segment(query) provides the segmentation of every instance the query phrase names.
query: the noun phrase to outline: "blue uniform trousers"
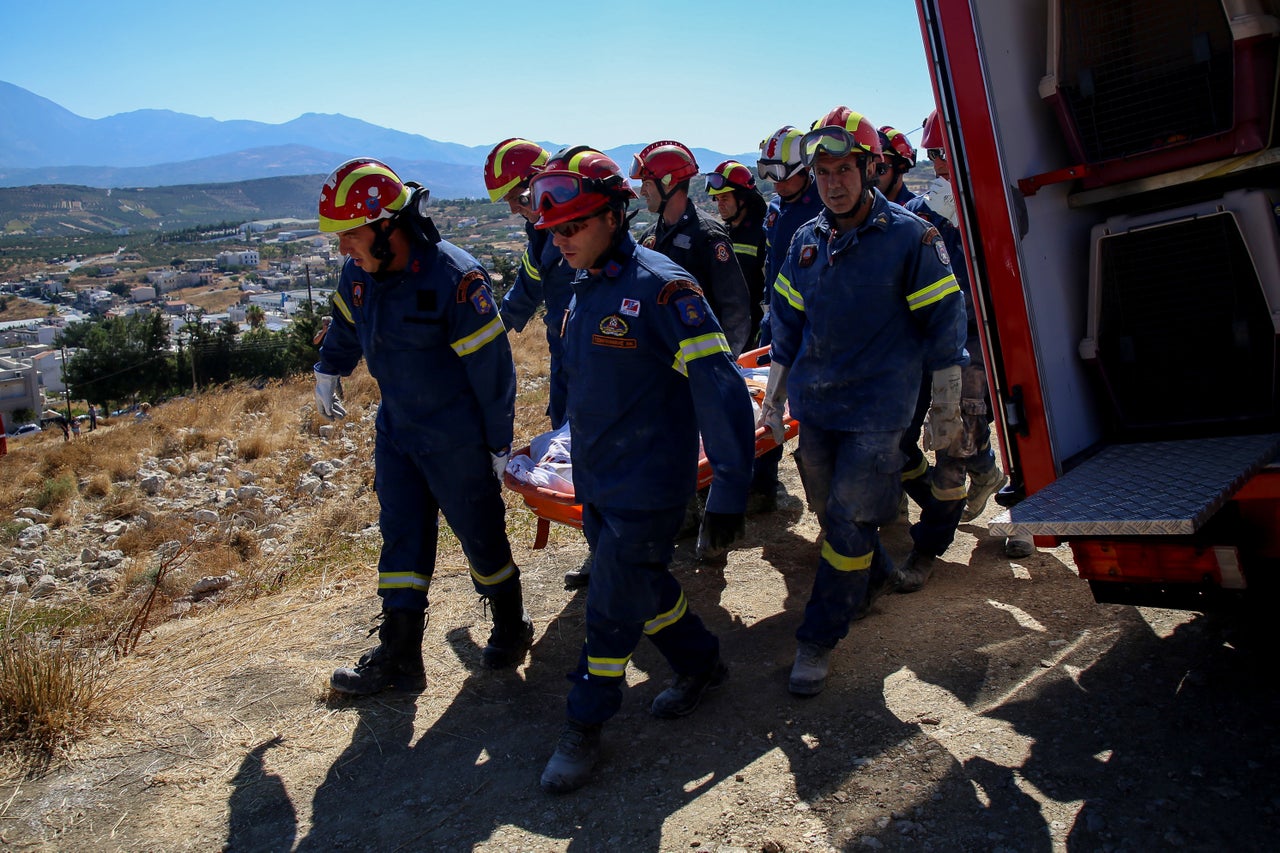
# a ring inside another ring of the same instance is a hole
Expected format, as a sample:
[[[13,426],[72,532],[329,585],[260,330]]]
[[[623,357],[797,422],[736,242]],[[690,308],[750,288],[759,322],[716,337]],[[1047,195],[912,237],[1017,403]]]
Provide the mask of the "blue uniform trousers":
[[[583,528],[595,556],[586,607],[587,625],[586,639],[577,670],[569,676],[573,684],[567,700],[568,719],[586,724],[601,724],[613,716],[620,708],[626,666],[643,635],[651,639],[678,675],[706,672],[719,656],[719,641],[688,608],[682,589],[668,568],[674,552],[674,542],[686,512],[683,505],[661,510],[628,510],[604,508],[588,503],[583,505]]]
[[[379,563],[378,593],[383,599],[383,609],[423,612],[428,604],[427,590],[435,565],[440,511],[458,539],[471,567],[471,575],[476,591],[483,596],[499,596],[520,590],[519,569],[514,565],[505,527],[505,507],[487,450],[479,443],[436,453],[405,451],[380,429],[375,441],[375,488],[380,504],[379,521],[383,542]]]
[[[852,615],[866,594],[869,582],[880,582],[893,572],[892,562],[881,545],[878,528],[896,515],[901,473],[900,431],[853,432],[831,431],[804,424],[799,434],[799,457],[812,506],[816,507],[826,535],[811,595],[797,637],[798,641],[832,649],[847,633]]]

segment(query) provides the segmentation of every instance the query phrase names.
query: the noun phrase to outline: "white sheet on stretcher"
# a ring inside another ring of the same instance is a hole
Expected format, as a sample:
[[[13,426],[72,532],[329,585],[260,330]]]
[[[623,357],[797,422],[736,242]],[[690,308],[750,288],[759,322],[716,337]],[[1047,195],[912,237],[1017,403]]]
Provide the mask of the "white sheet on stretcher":
[[[506,470],[518,481],[570,495],[575,493],[572,471],[570,429],[567,423],[559,429],[542,434],[531,440],[529,454],[517,454],[510,459]],[[749,369],[739,369],[745,378],[767,383],[768,367]],[[752,402],[754,423],[759,423],[760,408],[753,398]],[[703,455],[701,444],[698,452]]]

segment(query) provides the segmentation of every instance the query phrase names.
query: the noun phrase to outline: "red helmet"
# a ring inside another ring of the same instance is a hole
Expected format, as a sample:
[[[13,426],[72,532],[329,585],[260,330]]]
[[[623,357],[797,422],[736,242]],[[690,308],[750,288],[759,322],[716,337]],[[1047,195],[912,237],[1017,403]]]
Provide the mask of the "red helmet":
[[[564,149],[551,156],[540,172],[536,173],[531,180],[532,207],[541,214],[534,226],[539,229],[544,229],[594,213],[613,203],[636,197],[636,194],[615,162],[599,151],[583,145]]]
[[[749,168],[736,160],[727,160],[718,165],[713,172],[706,174],[708,196],[715,196],[730,192],[736,189],[749,190],[755,190],[755,180]]]
[[[880,137],[882,149],[887,156],[904,161],[912,168],[916,165],[917,153],[904,133],[888,125],[880,127],[878,133]]]
[[[411,190],[386,164],[371,158],[356,158],[343,163],[332,172],[323,185],[319,202],[319,227],[322,232],[333,233],[347,231],[384,218],[392,218],[402,208],[410,197]]]
[[[810,166],[819,153],[826,153],[837,156],[859,153],[878,159],[882,153],[879,135],[874,126],[864,115],[853,111],[846,106],[838,106],[813,123],[810,131],[801,139],[801,157]]]
[[[635,156],[629,177],[639,180],[653,180],[666,190],[698,173],[698,167],[693,154],[686,146],[679,142],[667,140],[652,143]]]
[[[927,149],[940,149],[945,147],[944,142],[942,123],[938,112],[935,108],[924,121],[921,147]]]
[[[548,152],[536,143],[520,138],[510,138],[500,143],[492,149],[486,160],[484,168],[484,179],[491,201],[499,201],[522,181],[526,181],[544,166],[549,156]]]

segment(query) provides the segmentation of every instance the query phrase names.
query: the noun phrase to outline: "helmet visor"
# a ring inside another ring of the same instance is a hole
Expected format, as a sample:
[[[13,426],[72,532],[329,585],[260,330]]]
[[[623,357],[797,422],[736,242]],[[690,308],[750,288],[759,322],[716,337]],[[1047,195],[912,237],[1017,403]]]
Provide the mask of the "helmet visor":
[[[732,186],[723,174],[716,172],[706,174],[706,182],[708,190],[722,190],[726,188],[732,188]]]
[[[812,166],[818,154],[825,153],[835,157],[841,157],[865,150],[847,130],[841,127],[827,126],[806,133],[801,140],[801,159],[806,166]]]
[[[759,178],[776,182],[786,180],[805,168],[803,163],[789,164],[782,161],[761,159],[757,163],[756,171]]]

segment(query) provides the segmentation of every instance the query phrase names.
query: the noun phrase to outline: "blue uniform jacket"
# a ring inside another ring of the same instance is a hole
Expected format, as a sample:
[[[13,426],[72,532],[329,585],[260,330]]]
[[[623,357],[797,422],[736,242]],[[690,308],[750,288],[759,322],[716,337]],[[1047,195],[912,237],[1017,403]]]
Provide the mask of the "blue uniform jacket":
[[[952,261],[952,268],[960,287],[966,298],[967,325],[971,355],[977,344],[977,324],[975,308],[971,293],[967,267],[964,261],[962,232],[950,221],[929,208],[927,196],[913,196],[904,207],[938,229]]]
[[[685,505],[696,489],[700,429],[714,478],[706,507],[710,512],[743,513],[753,464],[755,427],[748,390],[732,359],[721,327],[689,273],[661,254],[636,245],[625,235],[600,274],[578,273],[564,337],[566,365],[570,382],[569,417],[573,450],[575,493],[582,502],[610,508],[657,509]]]
[[[734,356],[741,354],[748,342],[751,326],[749,290],[727,232],[722,224],[700,213],[692,201],[688,201],[684,213],[674,225],[668,226],[660,219],[650,225],[640,236],[639,243],[666,256],[688,272],[702,289],[706,300],[712,309],[730,345]]]
[[[551,239],[549,231],[538,231],[529,223],[525,223],[529,241],[522,257],[515,281],[502,299],[501,310],[504,326],[521,333],[541,303],[545,303],[548,343],[557,348],[564,314],[573,295],[571,283],[575,271],[566,263]]]
[[[764,276],[766,294],[770,292],[784,260],[792,238],[797,229],[820,213],[823,207],[816,187],[811,180],[809,186],[795,202],[787,203],[776,194],[770,199],[764,223],[766,238],[766,250]]]
[[[470,254],[445,241],[432,245],[414,243],[406,269],[378,282],[348,258],[333,298],[333,320],[321,345],[318,371],[348,376],[363,356],[382,396],[376,426],[403,446],[429,452],[440,452],[481,440],[490,451],[509,446],[512,440],[516,378],[510,348],[484,269]]]
[[[787,386],[791,410],[801,424],[842,431],[889,431],[907,428],[915,407],[922,371],[966,364],[964,297],[951,270],[947,250],[936,229],[898,205],[890,203],[876,189],[868,216],[857,230],[833,236],[827,211],[797,230],[772,293],[773,361],[791,368]]]

